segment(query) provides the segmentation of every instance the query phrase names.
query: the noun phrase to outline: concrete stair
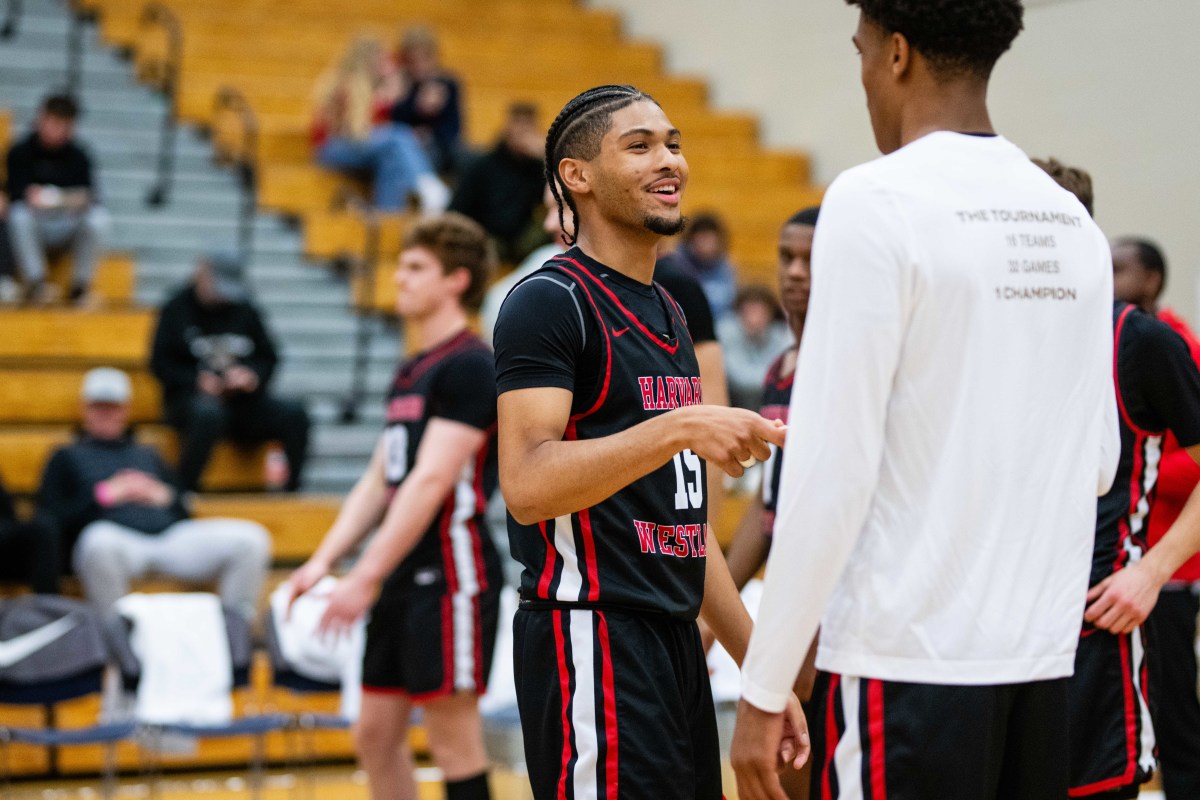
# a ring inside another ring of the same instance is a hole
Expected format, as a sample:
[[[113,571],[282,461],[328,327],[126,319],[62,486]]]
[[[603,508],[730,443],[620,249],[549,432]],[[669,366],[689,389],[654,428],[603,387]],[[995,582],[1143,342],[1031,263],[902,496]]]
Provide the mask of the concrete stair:
[[[168,105],[162,95],[138,82],[128,59],[100,43],[94,24],[85,25],[81,100],[84,111],[77,135],[96,160],[100,192],[114,219],[109,248],[131,252],[136,260],[136,302],[152,308],[188,279],[198,254],[208,247],[236,244],[241,203],[239,183],[232,169],[215,165],[212,147],[200,130],[184,125],[177,131],[174,178],[169,202],[159,209],[146,206],[145,195],[155,183],[160,129]],[[282,353],[282,365],[273,387],[281,394],[304,397],[316,422],[306,489],[326,493],[345,493],[365,468],[382,424],[382,399],[400,349],[397,331],[377,319],[364,321],[373,335],[367,365],[367,391],[354,425],[339,422],[343,404],[351,388],[356,338],[360,323],[351,308],[348,282],[321,263],[304,259],[301,233],[279,214],[259,213],[255,216],[250,274],[259,301]],[[15,137],[24,135],[44,94],[65,86],[69,15],[63,0],[26,0],[15,37],[0,41],[0,106],[12,111]]]

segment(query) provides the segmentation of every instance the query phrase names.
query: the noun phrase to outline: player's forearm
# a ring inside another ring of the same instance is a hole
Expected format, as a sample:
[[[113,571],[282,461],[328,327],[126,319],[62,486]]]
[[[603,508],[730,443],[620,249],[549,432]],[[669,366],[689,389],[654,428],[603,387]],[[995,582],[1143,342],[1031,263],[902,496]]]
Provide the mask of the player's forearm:
[[[1142,559],[1145,567],[1151,571],[1160,586],[1164,585],[1183,564],[1200,550],[1200,486],[1196,486],[1180,514],[1162,538]]]
[[[762,501],[756,497],[742,516],[725,557],[729,573],[736,588],[740,591],[763,565],[768,554],[770,541],[763,531],[763,512]]]
[[[367,471],[355,485],[343,503],[333,524],[311,559],[324,564],[328,568],[353,548],[379,521],[385,510],[386,489],[376,464],[373,460]]]
[[[640,478],[659,468],[686,447],[684,408],[658,416],[615,434],[597,439],[566,441],[545,441],[524,452],[514,452],[503,443],[505,428],[501,424],[501,488],[510,512],[517,521],[526,524],[552,519],[598,504]]]
[[[376,584],[381,583],[411,551],[432,522],[437,512],[453,488],[453,477],[424,471],[417,468],[407,476],[393,498],[377,533],[355,564],[352,572]]]
[[[713,541],[707,551],[704,596],[700,612],[702,618],[725,649],[740,667],[743,663],[751,633],[752,621],[742,602],[720,549]]]

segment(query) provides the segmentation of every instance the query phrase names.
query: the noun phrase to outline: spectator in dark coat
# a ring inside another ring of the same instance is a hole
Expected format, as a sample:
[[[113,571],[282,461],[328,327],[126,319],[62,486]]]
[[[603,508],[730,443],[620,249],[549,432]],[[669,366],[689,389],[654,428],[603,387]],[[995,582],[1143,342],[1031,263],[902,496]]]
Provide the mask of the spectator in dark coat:
[[[534,248],[546,240],[540,225],[534,220],[534,211],[540,207],[545,184],[543,168],[544,132],[538,128],[536,107],[527,103],[514,103],[509,109],[505,129],[496,146],[464,171],[449,209],[462,213],[478,222],[497,242],[500,259],[509,263],[518,262]]]
[[[391,120],[410,126],[424,144],[437,171],[441,173],[451,172],[458,167],[462,122],[460,85],[457,79],[441,67],[436,37],[430,29],[418,26],[408,29],[403,35],[398,56],[403,82],[401,95],[391,110]]]
[[[280,441],[288,464],[287,490],[298,489],[308,448],[309,418],[301,403],[271,396],[267,390],[278,360],[275,346],[256,307],[251,303],[241,260],[234,252],[214,251],[202,258],[191,281],[166,302],[162,309],[152,345],[151,369],[161,384],[167,421],[182,435],[178,485],[185,491],[195,490],[216,442],[223,437],[246,443]]]

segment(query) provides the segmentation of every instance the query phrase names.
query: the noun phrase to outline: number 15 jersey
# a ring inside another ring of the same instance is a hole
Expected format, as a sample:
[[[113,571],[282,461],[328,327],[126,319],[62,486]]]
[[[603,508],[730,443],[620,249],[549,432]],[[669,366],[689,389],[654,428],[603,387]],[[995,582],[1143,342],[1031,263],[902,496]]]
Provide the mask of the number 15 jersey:
[[[668,293],[656,284],[647,286],[611,269],[573,248],[516,286],[501,309],[494,336],[498,393],[527,388],[558,387],[574,393],[564,440],[597,439],[616,434],[669,411],[703,401],[698,367],[684,316]],[[525,526],[508,517],[511,554],[524,566],[520,592],[524,599],[661,613],[688,620],[696,618],[702,598],[708,530],[704,461],[687,449],[594,506],[557,518]]]

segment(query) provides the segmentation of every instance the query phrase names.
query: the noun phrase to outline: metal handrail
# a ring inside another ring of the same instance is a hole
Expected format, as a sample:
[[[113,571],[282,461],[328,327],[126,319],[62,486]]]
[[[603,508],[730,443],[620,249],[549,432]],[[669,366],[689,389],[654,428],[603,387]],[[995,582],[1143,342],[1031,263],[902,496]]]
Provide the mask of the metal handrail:
[[[158,84],[167,101],[167,109],[164,115],[160,135],[156,183],[147,194],[146,205],[161,206],[168,201],[173,180],[178,120],[178,84],[183,48],[183,36],[182,27],[176,14],[164,4],[154,1],[143,9],[139,22],[140,27],[159,26],[165,31],[167,43],[167,51],[158,76]]]
[[[6,6],[7,6],[3,24],[0,27],[0,38],[7,39],[14,37],[18,30],[18,25],[23,9],[22,0],[7,0]]]
[[[341,196],[339,205],[361,215],[365,224],[365,238],[363,251],[351,274],[352,279],[357,275],[360,294],[352,293],[352,301],[357,299],[355,340],[352,367],[351,387],[342,404],[340,420],[343,424],[352,424],[358,420],[360,407],[366,394],[370,350],[374,332],[376,271],[380,253],[381,229],[380,213],[371,204],[354,195],[346,194]]]
[[[82,83],[83,37],[85,24],[94,18],[92,12],[82,7],[77,0],[70,0],[70,21],[68,29],[66,79],[66,92],[73,97],[78,98],[82,91]]]
[[[258,127],[256,116],[245,96],[238,90],[232,87],[222,87],[215,97],[214,119],[223,112],[232,112],[238,115],[241,123],[242,141],[239,154],[234,160],[238,172],[242,190],[242,205],[239,222],[239,246],[243,259],[249,261],[252,251],[253,232],[256,210]]]

